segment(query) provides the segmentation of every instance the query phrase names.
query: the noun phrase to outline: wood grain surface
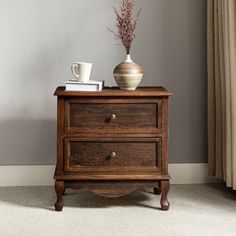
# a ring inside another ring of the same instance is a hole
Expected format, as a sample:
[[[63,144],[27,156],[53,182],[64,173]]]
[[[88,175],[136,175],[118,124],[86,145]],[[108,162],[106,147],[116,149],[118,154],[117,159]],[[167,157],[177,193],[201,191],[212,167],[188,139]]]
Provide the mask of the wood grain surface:
[[[102,138],[98,141],[85,141],[82,139],[65,139],[65,160],[66,158],[65,167],[65,171],[86,171],[121,170],[119,171],[126,170],[134,171],[141,170],[160,170],[161,150],[161,139],[156,139],[155,141],[151,141],[151,139],[146,139],[145,141],[136,139],[131,139],[127,140],[121,139],[111,139],[111,141],[106,140]]]
[[[64,87],[58,87],[54,94],[58,96],[57,125],[57,160],[55,173],[54,177],[55,181],[55,189],[57,196],[57,200],[55,204],[55,209],[60,212],[63,207],[63,194],[66,188],[87,188],[91,191],[103,196],[115,197],[127,194],[138,188],[153,190],[156,194],[161,193],[161,204],[162,210],[168,210],[170,205],[167,197],[169,189],[168,156],[168,97],[172,94],[162,87],[141,87],[133,91],[126,91],[115,88],[106,88],[100,92],[66,92]]]

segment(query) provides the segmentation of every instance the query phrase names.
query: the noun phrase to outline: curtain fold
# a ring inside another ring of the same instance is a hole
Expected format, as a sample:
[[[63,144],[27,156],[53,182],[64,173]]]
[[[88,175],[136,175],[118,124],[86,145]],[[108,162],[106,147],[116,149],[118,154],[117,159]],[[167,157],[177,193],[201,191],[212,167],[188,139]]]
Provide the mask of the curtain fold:
[[[208,157],[209,175],[217,177],[225,181],[227,186],[236,190],[236,0],[208,0],[208,40],[207,44],[208,48]]]

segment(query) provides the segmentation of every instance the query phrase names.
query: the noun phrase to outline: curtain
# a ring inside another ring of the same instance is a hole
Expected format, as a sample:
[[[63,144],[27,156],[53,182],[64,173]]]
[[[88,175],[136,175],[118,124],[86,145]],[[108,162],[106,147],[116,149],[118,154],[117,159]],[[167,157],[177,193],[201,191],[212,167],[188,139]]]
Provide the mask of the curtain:
[[[207,44],[208,48],[208,165],[209,175],[219,178],[225,181],[227,186],[236,190],[236,0],[208,0],[208,40]]]

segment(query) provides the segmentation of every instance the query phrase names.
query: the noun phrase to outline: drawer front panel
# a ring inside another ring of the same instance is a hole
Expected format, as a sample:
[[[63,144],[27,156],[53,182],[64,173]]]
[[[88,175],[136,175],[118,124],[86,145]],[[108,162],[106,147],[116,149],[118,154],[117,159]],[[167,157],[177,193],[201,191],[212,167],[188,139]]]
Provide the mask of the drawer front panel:
[[[67,111],[66,124],[66,132],[71,133],[79,133],[77,132],[86,133],[138,133],[157,132],[161,127],[161,121],[158,116],[160,108],[160,102],[152,103],[139,103],[137,104],[133,103],[115,104],[115,102],[111,104],[103,103],[82,103],[79,99],[78,101],[68,100],[66,104]]]
[[[126,140],[125,141],[119,140],[112,141],[108,140],[104,140],[94,141],[77,139],[67,138],[65,140],[65,163],[64,167],[65,171],[100,171],[109,170],[126,171],[143,171],[141,170],[150,171],[160,171],[161,149],[161,139],[153,139],[148,141]]]

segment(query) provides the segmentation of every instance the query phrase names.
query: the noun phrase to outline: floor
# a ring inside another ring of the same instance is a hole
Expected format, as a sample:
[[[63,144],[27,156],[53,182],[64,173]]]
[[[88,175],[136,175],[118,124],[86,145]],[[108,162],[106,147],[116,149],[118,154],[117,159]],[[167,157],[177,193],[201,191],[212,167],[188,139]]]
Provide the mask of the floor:
[[[0,236],[20,235],[25,236],[44,235],[42,236],[65,235],[72,236],[77,235],[100,236],[114,236],[118,235],[127,236],[147,236],[151,235],[192,236],[196,235],[207,236],[224,236],[236,236],[236,191],[232,191],[219,184],[212,185],[172,185],[169,194],[169,199],[171,206],[169,211],[164,212],[159,209],[159,202],[160,196],[145,192],[137,191],[124,197],[118,198],[106,198],[98,196],[85,190],[78,192],[68,190],[64,198],[65,204],[64,208],[62,212],[54,212],[53,206],[55,199],[55,194],[52,186],[44,187],[0,187]]]

